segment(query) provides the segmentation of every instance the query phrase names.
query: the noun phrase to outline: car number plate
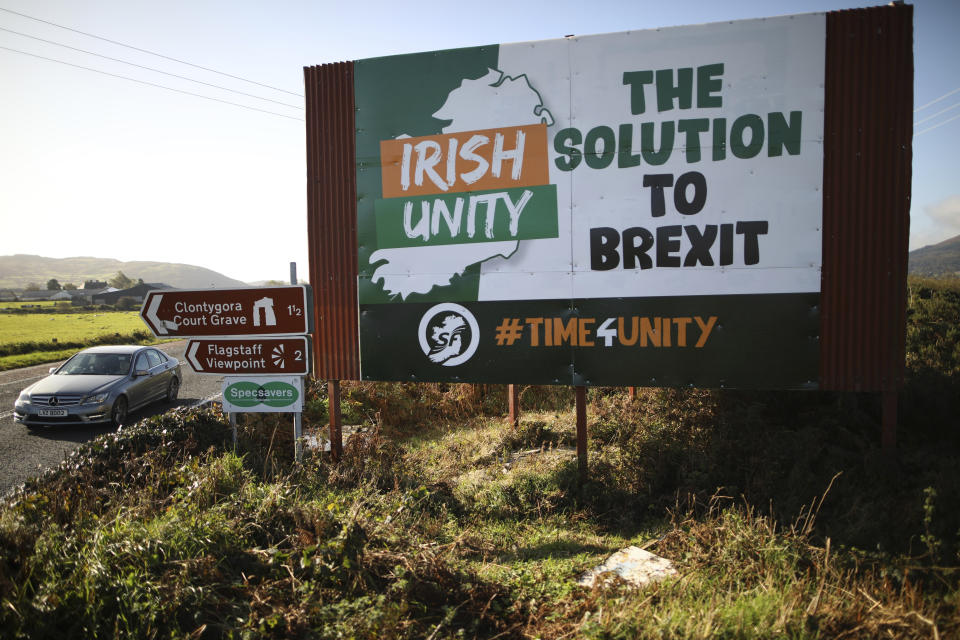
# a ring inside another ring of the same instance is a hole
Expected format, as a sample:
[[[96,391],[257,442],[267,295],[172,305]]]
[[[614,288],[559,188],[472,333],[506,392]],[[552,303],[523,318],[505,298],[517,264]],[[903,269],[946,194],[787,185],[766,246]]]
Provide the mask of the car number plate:
[[[64,417],[68,415],[67,409],[39,409],[38,414],[42,417]]]

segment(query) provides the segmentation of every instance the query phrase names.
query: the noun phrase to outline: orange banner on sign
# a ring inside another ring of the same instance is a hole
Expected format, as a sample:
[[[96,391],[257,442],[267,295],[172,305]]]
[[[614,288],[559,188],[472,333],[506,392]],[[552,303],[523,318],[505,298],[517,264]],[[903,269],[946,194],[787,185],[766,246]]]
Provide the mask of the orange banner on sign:
[[[503,189],[549,184],[549,173],[546,124],[538,124],[380,141],[383,197],[389,198]]]

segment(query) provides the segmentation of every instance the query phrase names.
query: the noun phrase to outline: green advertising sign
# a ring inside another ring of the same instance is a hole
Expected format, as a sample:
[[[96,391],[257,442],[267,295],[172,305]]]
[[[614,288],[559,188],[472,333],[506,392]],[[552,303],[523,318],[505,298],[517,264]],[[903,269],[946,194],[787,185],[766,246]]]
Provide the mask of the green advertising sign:
[[[355,70],[361,376],[365,379],[810,388],[817,381],[822,203],[825,15],[805,15],[403,55],[358,61]]]
[[[302,412],[303,398],[302,378],[295,376],[285,377],[225,377],[223,389],[223,405],[225,413],[270,412]]]

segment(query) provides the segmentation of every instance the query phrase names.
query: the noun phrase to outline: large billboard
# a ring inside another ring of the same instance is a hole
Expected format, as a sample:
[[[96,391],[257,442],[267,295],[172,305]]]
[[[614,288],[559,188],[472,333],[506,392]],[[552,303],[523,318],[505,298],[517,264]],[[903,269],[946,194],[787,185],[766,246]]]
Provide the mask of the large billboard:
[[[822,245],[825,15],[804,15],[431,52],[363,60],[355,62],[357,224],[360,369],[363,379],[615,385],[816,388],[818,379]]]

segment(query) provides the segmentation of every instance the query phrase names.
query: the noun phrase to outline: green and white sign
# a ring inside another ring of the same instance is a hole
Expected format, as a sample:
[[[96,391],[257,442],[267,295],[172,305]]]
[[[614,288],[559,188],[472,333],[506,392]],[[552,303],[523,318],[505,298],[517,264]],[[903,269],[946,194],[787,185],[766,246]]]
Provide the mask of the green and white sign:
[[[263,377],[225,377],[223,383],[223,412],[228,413],[253,413],[257,412],[280,413],[302,413],[303,401],[303,382],[300,376],[265,376]]]
[[[405,55],[357,61],[355,73],[361,375],[365,379],[501,382],[775,387],[814,387],[817,380],[822,198],[825,14],[811,14]]]

